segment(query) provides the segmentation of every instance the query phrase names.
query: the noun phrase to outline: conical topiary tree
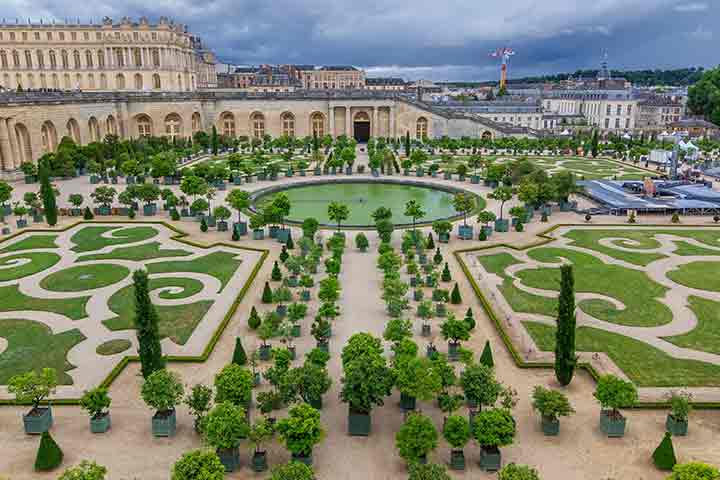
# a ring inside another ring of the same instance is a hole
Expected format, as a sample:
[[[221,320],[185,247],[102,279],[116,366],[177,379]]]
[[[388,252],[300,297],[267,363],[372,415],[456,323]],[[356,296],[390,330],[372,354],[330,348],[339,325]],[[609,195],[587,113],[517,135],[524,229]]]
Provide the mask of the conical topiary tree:
[[[291,232],[288,233],[288,238],[286,244],[287,251],[288,250],[293,250],[295,247]]]
[[[235,347],[233,354],[232,363],[243,366],[247,363],[247,356],[241,341],[241,337],[236,337]]]
[[[158,316],[149,296],[148,275],[145,270],[136,270],[133,275],[135,302],[135,317],[134,321],[137,332],[137,336],[139,345],[139,354],[141,365],[141,370],[143,377],[147,379],[153,372],[165,368],[165,360],[162,355],[158,326]]]
[[[271,288],[269,284],[270,283],[266,281],[263,292],[262,297],[262,303],[264,303],[268,304],[273,302],[273,293]]]
[[[90,220],[94,219],[94,215],[89,207],[90,206],[86,206],[83,215],[84,220]]]
[[[271,275],[271,280],[274,281],[278,281],[282,280],[282,273],[280,269],[277,261],[275,261],[273,267]]]
[[[464,320],[467,323],[470,330],[474,330],[476,324],[473,313],[472,308],[468,308]]]
[[[443,257],[440,251],[440,247],[436,247],[435,253],[433,257],[433,263],[437,265],[438,265],[443,262]]]
[[[558,311],[556,335],[555,360],[555,371],[556,377],[559,383],[564,386],[569,384],[572,380],[577,360],[575,349],[576,321],[573,271],[571,265],[564,265],[560,267],[561,273],[561,278],[560,293],[558,303]]]
[[[668,471],[672,470],[676,463],[677,463],[671,436],[671,432],[666,432],[664,438],[654,452],[652,456],[654,464],[658,469]]]
[[[428,236],[426,242],[426,249],[430,250],[435,249],[435,245],[434,240],[432,233],[433,232],[428,232]]]
[[[208,231],[208,225],[205,217],[203,216],[201,221],[200,230],[204,233]]]
[[[287,246],[286,244],[282,246],[281,252],[279,255],[279,259],[283,264],[289,258],[289,254],[287,250]],[[273,269],[273,276],[275,272],[275,266],[277,266],[277,262],[275,262],[275,265]]]
[[[446,261],[443,271],[441,275],[441,280],[444,282],[448,282],[452,280],[451,274],[450,272],[448,263]]]
[[[63,453],[58,445],[51,436],[48,431],[42,433],[40,444],[37,453],[34,467],[36,471],[49,471],[55,469],[62,463]]]
[[[260,325],[261,323],[261,319],[254,305],[251,309],[250,315],[248,319],[248,325],[252,330],[256,330]],[[269,294],[272,295],[272,293]]]
[[[493,368],[494,366],[494,361],[490,345],[489,340],[487,340],[479,360],[480,363],[488,367]]]
[[[452,291],[450,300],[452,304],[457,305],[462,303],[462,298],[459,289],[458,283],[456,282]]]
[[[54,190],[49,180],[50,172],[50,168],[47,160],[40,162],[39,176],[41,184],[40,191],[46,220],[49,226],[53,226],[57,224],[58,209]]]

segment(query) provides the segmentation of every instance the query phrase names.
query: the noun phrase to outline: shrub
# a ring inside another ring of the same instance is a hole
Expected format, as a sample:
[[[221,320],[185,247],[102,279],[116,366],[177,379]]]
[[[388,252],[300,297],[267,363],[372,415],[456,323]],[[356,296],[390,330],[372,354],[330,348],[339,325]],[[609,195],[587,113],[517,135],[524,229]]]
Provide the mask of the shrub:
[[[208,225],[205,217],[203,216],[201,220],[200,230],[204,233],[208,231]],[[134,213],[134,210],[131,210],[131,213]]]
[[[88,412],[89,415],[94,418],[100,415],[110,406],[111,402],[107,388],[98,387],[88,391],[85,391],[80,401],[81,407]]]
[[[619,409],[632,407],[638,401],[638,394],[635,385],[629,381],[625,381],[613,375],[609,374],[601,376],[598,380],[594,395],[604,409],[611,409],[613,416],[619,416]]]
[[[452,291],[450,298],[450,302],[455,305],[461,304],[462,302],[461,294],[460,293],[458,283],[456,282]]]
[[[356,247],[360,250],[364,250],[368,248],[369,244],[369,242],[366,235],[362,232],[359,232],[355,237],[355,243]]]
[[[437,247],[435,253],[433,257],[433,263],[437,265],[438,265],[443,262],[443,257],[440,251],[440,249],[441,248]]]
[[[277,429],[287,448],[291,452],[297,455],[309,456],[312,452],[313,446],[320,442],[324,435],[320,420],[320,413],[308,404],[299,404],[290,409],[288,417],[284,418],[277,423]]]
[[[94,215],[89,207],[90,206],[86,206],[84,210],[83,216],[84,220],[90,220],[94,219]]]
[[[215,376],[214,383],[216,391],[216,402],[221,403],[226,401],[238,406],[245,406],[251,398],[253,385],[253,376],[249,371],[236,364],[232,363],[227,365]]]
[[[37,453],[34,467],[36,471],[49,471],[58,467],[62,463],[63,453],[48,431],[42,433],[41,439]]]
[[[471,437],[470,426],[467,419],[460,415],[451,415],[446,420],[443,430],[443,435],[446,441],[455,449],[463,449]]]
[[[448,263],[446,262],[441,275],[441,280],[444,282],[450,282],[452,279]]]
[[[179,403],[183,395],[184,388],[182,383],[178,374],[165,369],[161,369],[154,372],[146,379],[141,389],[141,396],[147,405],[158,411],[164,411],[173,410],[175,406]]]
[[[473,364],[475,365],[468,365],[463,371],[460,376],[460,384],[464,392],[467,399],[477,402],[481,406],[485,405],[487,406],[495,404],[502,389],[501,385],[496,379],[492,369],[484,365]]]
[[[449,313],[446,321],[441,324],[441,333],[444,338],[454,344],[457,344],[461,341],[466,341],[470,338],[469,329],[467,323],[463,320],[456,319],[453,313]]]
[[[494,368],[494,361],[490,345],[489,340],[487,340],[479,360],[479,363],[486,366],[490,368]],[[467,323],[467,316],[465,320]]]
[[[281,249],[281,252],[278,257],[280,261],[284,264],[287,260],[289,258],[289,254],[287,250],[287,245],[283,245]],[[276,280],[274,277],[275,275],[275,268],[279,266],[277,262],[275,262],[273,268],[273,273],[272,271],[273,279],[277,281],[281,279],[282,278],[281,273],[279,269],[279,267],[277,271],[280,276],[280,278]]]
[[[9,393],[14,394],[18,403],[31,403],[34,408],[37,408],[42,401],[55,391],[57,384],[57,374],[55,369],[45,368],[39,373],[33,370],[23,374],[15,375],[8,380],[8,389]]]
[[[301,462],[292,461],[284,465],[278,466],[272,469],[270,480],[315,480],[314,473],[311,467]]]
[[[232,363],[240,366],[244,366],[247,362],[247,355],[245,351],[240,337],[236,337],[235,347],[233,354]]]
[[[129,219],[133,219],[136,217],[136,213],[135,209],[131,208],[128,212],[128,215]],[[207,225],[203,231],[203,232],[207,231]],[[202,227],[201,225],[201,229],[202,231]],[[204,222],[204,219],[203,220]]]
[[[533,399],[532,404],[533,408],[537,411],[544,417],[552,419],[556,419],[562,416],[568,416],[575,412],[566,396],[562,392],[545,388],[539,385],[534,388],[532,397]]]
[[[174,465],[171,480],[224,480],[225,474],[225,468],[215,452],[199,449],[184,454]]]
[[[408,480],[451,480],[451,477],[447,474],[445,465],[433,464],[411,463],[408,468],[409,472]]]
[[[179,221],[180,219],[181,218],[179,213],[176,208],[174,208],[170,210],[171,220],[175,221]],[[238,232],[234,231],[234,235],[235,234]]]
[[[417,461],[425,456],[437,447],[438,443],[438,433],[430,418],[424,415],[417,413],[411,413],[396,435],[396,445],[402,458],[411,463]]]
[[[205,416],[209,410],[213,395],[213,392],[211,388],[202,384],[197,384],[192,387],[190,394],[187,395],[185,399],[185,403],[188,407],[195,420],[195,427],[199,430]]]
[[[671,223],[676,224],[680,223],[680,218],[678,213],[676,211],[674,214],[673,212],[671,219]]]
[[[519,465],[511,463],[501,469],[498,473],[498,480],[540,480],[538,472],[533,468],[523,465]]]
[[[468,327],[472,332],[476,326],[476,324],[473,313],[472,308],[468,308],[464,320],[468,325]]]
[[[589,214],[586,214],[584,218],[586,222],[590,222],[592,218],[593,217]]]
[[[83,460],[79,465],[66,469],[58,480],[104,480],[107,470],[104,466],[98,465],[97,463]]]
[[[226,401],[218,404],[208,413],[203,426],[203,431],[204,437],[207,443],[212,446],[219,449],[230,449],[238,446],[240,439],[246,438],[249,432],[249,427],[245,418],[245,411],[243,408]]]
[[[673,467],[673,473],[665,480],[720,480],[720,471],[715,467],[699,462],[689,462],[684,464],[678,464]]]
[[[479,412],[475,417],[472,431],[475,439],[482,447],[500,447],[509,445],[513,442],[516,431],[516,425],[509,410],[501,408],[493,408]]]
[[[478,239],[480,241],[486,241],[487,239],[487,235],[484,229],[481,229],[479,234]]]
[[[657,469],[671,471],[677,462],[670,433],[666,432],[662,441],[653,453],[652,458]]]
[[[261,319],[254,305],[251,309],[250,315],[248,319],[248,325],[250,329],[255,330],[259,327],[261,323]],[[265,297],[265,293],[263,293],[263,302]],[[269,286],[266,282],[266,287],[270,288]],[[270,293],[270,298],[272,298],[272,293]]]
[[[523,232],[524,230],[524,226],[522,222],[521,221],[517,221],[515,228],[516,232]],[[545,214],[545,219],[544,221],[541,217],[541,222],[543,221],[547,222],[547,217]]]
[[[677,421],[687,421],[688,416],[692,408],[691,402],[692,398],[691,394],[687,392],[672,392],[669,397],[669,401],[671,410],[671,416]]]
[[[269,304],[273,302],[273,293],[271,288],[269,284],[266,280],[265,285],[263,290],[262,299],[262,303]]]
[[[404,339],[412,337],[412,323],[406,319],[396,318],[388,321],[383,334],[383,338],[388,341],[392,342],[396,344],[400,342]]]
[[[282,280],[282,274],[277,261],[275,261],[272,269],[271,278],[272,281],[278,281]]]

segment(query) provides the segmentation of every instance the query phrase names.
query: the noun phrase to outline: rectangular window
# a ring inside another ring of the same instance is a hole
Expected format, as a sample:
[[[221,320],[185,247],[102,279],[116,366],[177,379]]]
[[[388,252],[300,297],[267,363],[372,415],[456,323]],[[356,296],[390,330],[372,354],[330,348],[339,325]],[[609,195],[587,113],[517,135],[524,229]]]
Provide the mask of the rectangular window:
[[[100,32],[96,32],[96,40],[101,40],[102,38],[102,33]]]
[[[83,35],[83,37],[85,41],[89,41],[89,36],[90,38],[89,32],[84,32]]]
[[[59,32],[59,38],[62,42],[63,41],[65,40],[65,36],[64,32]]]
[[[52,40],[52,32],[46,32],[47,41],[48,40]]]
[[[34,32],[34,37],[36,41],[39,41],[40,39],[40,32]]]

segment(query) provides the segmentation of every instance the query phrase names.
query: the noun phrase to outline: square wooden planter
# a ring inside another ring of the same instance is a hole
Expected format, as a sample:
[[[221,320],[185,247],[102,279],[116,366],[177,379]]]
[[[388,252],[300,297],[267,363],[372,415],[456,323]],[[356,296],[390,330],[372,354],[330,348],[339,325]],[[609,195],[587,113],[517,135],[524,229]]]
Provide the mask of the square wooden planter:
[[[104,433],[108,431],[111,427],[111,418],[109,412],[105,412],[97,416],[90,418],[90,429],[91,433]]]
[[[223,465],[226,472],[233,472],[237,470],[240,466],[240,455],[239,450],[236,446],[235,448],[225,449],[217,449],[216,452],[220,461]]]
[[[611,411],[607,410],[602,410],[600,417],[600,425],[601,431],[611,438],[619,438],[624,436],[626,425],[626,418],[621,415],[618,419],[611,416]]]
[[[560,424],[559,419],[543,416],[541,418],[541,426],[544,436],[559,436]]]
[[[348,433],[352,436],[368,436],[371,431],[371,418],[370,414],[360,413],[349,411],[348,416]]]
[[[671,414],[668,414],[666,420],[666,430],[674,436],[686,436],[688,432],[688,422],[686,418],[684,421],[679,421],[675,420]]]
[[[502,464],[501,453],[497,447],[481,447],[480,458],[479,464],[481,468],[486,471],[494,472],[500,470]]]
[[[176,429],[176,413],[174,409],[168,411],[156,412],[152,419],[152,432],[155,437],[169,437],[174,436]]]
[[[50,407],[37,407],[39,408],[34,408],[29,412],[23,416],[23,421],[25,433],[34,435],[43,433],[50,430],[53,424],[52,411]]]

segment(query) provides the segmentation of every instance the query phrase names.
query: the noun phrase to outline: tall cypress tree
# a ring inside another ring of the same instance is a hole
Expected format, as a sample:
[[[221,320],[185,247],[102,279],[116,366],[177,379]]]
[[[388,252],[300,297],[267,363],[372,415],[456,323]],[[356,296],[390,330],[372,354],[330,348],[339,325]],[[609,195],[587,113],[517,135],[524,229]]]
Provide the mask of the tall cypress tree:
[[[148,378],[153,372],[165,368],[165,360],[162,354],[159,335],[158,324],[158,316],[149,296],[148,276],[146,271],[142,270],[138,270],[133,273],[133,277],[135,298],[135,324],[139,345],[139,355],[141,363],[141,371],[144,378]]]
[[[409,131],[406,132],[405,141],[405,146],[404,144],[405,149],[405,153],[407,158],[411,157],[410,156],[410,152],[411,148],[410,143],[410,135]]]
[[[211,147],[213,155],[217,155],[218,154],[219,146],[219,141],[218,134],[216,126],[212,126],[211,143]]]
[[[561,280],[560,293],[558,303],[558,311],[556,335],[555,360],[555,369],[556,377],[559,383],[564,386],[569,384],[572,380],[577,360],[575,349],[576,338],[576,326],[575,303],[573,270],[571,265],[564,265],[560,267],[561,273]]]
[[[48,225],[53,226],[57,225],[57,220],[58,212],[55,194],[54,190],[49,180],[50,172],[49,166],[47,161],[42,161],[40,164],[39,174],[41,183],[40,191],[42,199],[44,211]]]
[[[591,153],[594,159],[597,156],[599,152],[599,135],[597,130],[594,130],[591,142]]]

